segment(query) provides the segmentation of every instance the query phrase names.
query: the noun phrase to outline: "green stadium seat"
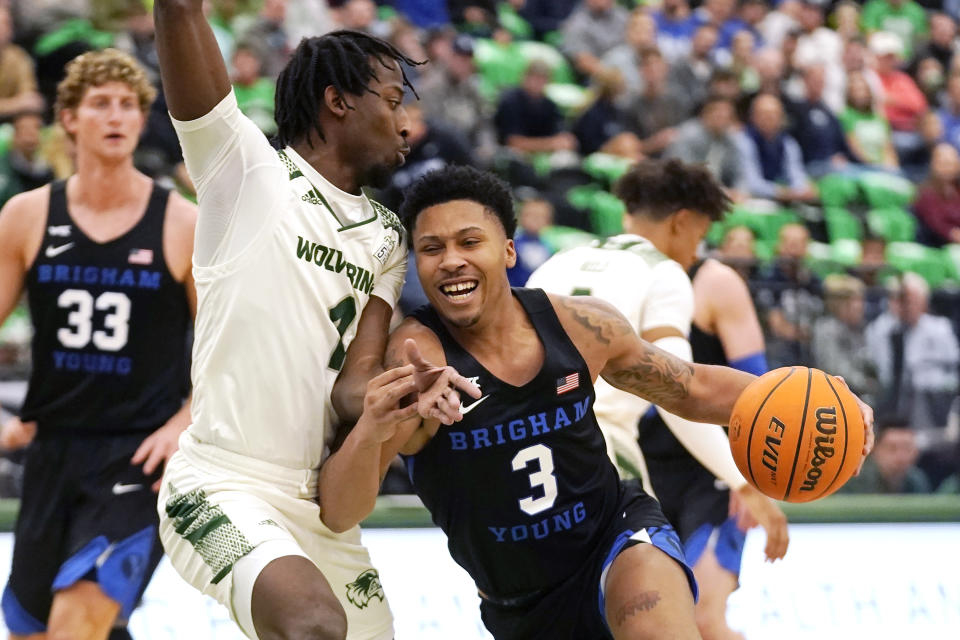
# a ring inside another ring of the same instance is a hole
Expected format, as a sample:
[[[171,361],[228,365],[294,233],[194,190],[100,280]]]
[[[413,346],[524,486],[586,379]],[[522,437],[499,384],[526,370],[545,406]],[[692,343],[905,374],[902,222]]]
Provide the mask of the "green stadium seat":
[[[517,86],[520,82],[527,63],[519,53],[516,43],[502,44],[490,39],[476,39],[474,45],[474,60],[481,82],[481,90],[485,97],[493,101],[504,88]]]
[[[525,40],[533,37],[533,30],[530,24],[516,12],[512,5],[507,2],[501,2],[496,6],[497,14],[497,18],[501,26],[511,33],[514,38]]]
[[[912,271],[922,276],[932,288],[937,287],[948,278],[947,266],[940,251],[914,242],[891,242],[886,248],[886,259],[889,264],[901,271]]]
[[[588,244],[596,240],[598,236],[576,228],[556,225],[548,227],[542,230],[540,234],[540,238],[552,253],[553,253]]]
[[[850,176],[833,174],[823,177],[817,184],[818,189],[823,206],[827,208],[843,208],[850,204],[857,202],[860,197],[860,188],[857,179]]]
[[[861,220],[844,208],[832,207],[825,209],[824,214],[827,230],[827,234],[831,242],[843,239],[860,240],[863,235],[863,228]]]
[[[912,182],[905,178],[896,175],[878,172],[869,172],[860,176],[859,181],[860,187],[866,199],[866,203],[872,208],[879,209],[907,209],[913,201],[916,189]]]
[[[883,238],[888,242],[912,242],[916,236],[916,220],[910,212],[903,209],[893,208],[871,209],[867,215],[867,225],[872,233]]]
[[[715,247],[720,245],[727,230],[730,226],[724,220],[712,222],[705,237],[705,241],[708,246]]]
[[[615,181],[627,171],[632,164],[632,160],[619,156],[599,152],[588,155],[583,159],[581,167],[588,175],[597,180],[608,185],[612,185]]]
[[[552,72],[551,79],[553,83],[574,83],[575,77],[572,68],[567,60],[557,48],[544,42],[532,41],[513,42],[516,53],[520,56],[523,69],[532,62],[536,60],[546,63]]]
[[[941,253],[948,279],[956,282],[960,282],[960,244],[948,244],[941,249]]]
[[[767,262],[773,259],[775,250],[775,243],[771,243],[763,240],[757,240],[754,244],[754,253],[758,261],[763,262]]]
[[[596,234],[602,236],[610,236],[622,233],[623,229],[623,215],[625,211],[625,207],[621,200],[609,192],[601,190],[595,193],[592,199],[590,210],[591,227]]]
[[[579,85],[572,83],[549,83],[545,89],[545,93],[559,108],[564,115],[568,116],[585,106],[590,98],[590,92],[585,88]]]
[[[844,267],[851,267],[860,263],[862,252],[862,248],[860,242],[855,239],[837,239],[830,242],[831,254],[831,259],[838,264]]]
[[[816,274],[823,279],[828,275],[842,271],[843,267],[834,260],[833,250],[830,244],[812,241],[808,245],[807,255],[805,261],[806,265]]]
[[[566,200],[574,207],[582,211],[589,209],[594,195],[598,191],[602,189],[601,185],[594,183],[589,183],[582,185],[578,185],[568,190],[566,194]]]

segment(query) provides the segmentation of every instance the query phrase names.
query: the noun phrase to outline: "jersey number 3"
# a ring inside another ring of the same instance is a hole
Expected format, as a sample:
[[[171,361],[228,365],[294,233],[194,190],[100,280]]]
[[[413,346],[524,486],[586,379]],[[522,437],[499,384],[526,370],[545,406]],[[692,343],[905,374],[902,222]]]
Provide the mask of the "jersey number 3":
[[[557,481],[553,473],[554,469],[552,450],[544,444],[537,444],[521,450],[514,457],[511,463],[513,471],[525,470],[530,462],[536,461],[539,469],[530,473],[529,480],[531,488],[543,486],[543,495],[539,497],[528,496],[519,500],[519,508],[529,515],[534,515],[551,508],[554,504],[558,494]]]

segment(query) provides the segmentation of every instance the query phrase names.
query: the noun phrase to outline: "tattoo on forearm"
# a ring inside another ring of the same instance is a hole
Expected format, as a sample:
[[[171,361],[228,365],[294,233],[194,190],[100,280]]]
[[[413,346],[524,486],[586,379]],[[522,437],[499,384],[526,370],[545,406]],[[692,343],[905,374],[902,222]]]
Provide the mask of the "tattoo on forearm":
[[[631,599],[617,611],[615,619],[616,626],[620,627],[626,622],[627,618],[635,616],[636,614],[651,610],[656,607],[661,599],[659,592],[655,591],[642,592]]]
[[[572,298],[563,298],[560,303],[573,317],[576,321],[594,334],[598,342],[609,345],[613,339],[633,332],[632,328],[621,318],[608,312],[604,307]]]
[[[666,404],[689,397],[689,386],[694,374],[694,370],[692,365],[670,354],[644,343],[642,357],[630,365],[615,372],[610,376],[617,387],[646,396],[656,404]]]

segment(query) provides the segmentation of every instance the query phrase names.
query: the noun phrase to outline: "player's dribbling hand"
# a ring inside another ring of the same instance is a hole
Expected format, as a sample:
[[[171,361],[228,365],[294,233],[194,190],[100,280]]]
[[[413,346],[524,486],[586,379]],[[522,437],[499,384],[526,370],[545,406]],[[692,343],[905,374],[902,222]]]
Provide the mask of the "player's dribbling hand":
[[[737,518],[737,524],[740,529],[745,531],[759,524],[764,530],[766,534],[765,555],[770,562],[783,558],[786,553],[789,544],[788,523],[786,516],[775,502],[747,483],[738,490],[730,492],[730,507],[729,516]]]
[[[19,417],[14,416],[5,422],[0,430],[0,448],[9,451],[14,451],[26,447],[34,439],[37,429],[36,421],[22,422]]]
[[[860,474],[867,456],[873,450],[875,438],[874,427],[874,414],[872,408],[862,401],[856,394],[852,394],[856,400],[861,413],[864,426],[864,443],[861,460],[855,473],[855,476]],[[842,376],[832,376],[836,379],[849,389],[849,387]]]
[[[460,397],[457,389],[478,400],[482,394],[480,389],[472,382],[458,373],[454,368],[449,366],[439,367],[427,362],[421,354],[414,339],[407,339],[404,344],[405,355],[410,363],[415,367],[414,378],[418,393],[418,411],[421,416],[428,419],[435,419],[445,425],[450,425],[462,419]]]
[[[415,365],[409,364],[388,370],[373,378],[367,383],[363,412],[354,428],[358,435],[374,444],[378,445],[391,439],[396,435],[402,423],[417,415],[417,402],[401,408],[400,404],[402,399],[416,391],[414,377]]]

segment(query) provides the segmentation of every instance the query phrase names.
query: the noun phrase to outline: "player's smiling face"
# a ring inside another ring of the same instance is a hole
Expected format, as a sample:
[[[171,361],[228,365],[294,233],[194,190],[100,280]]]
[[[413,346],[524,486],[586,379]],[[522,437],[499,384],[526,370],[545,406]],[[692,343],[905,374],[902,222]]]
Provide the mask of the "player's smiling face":
[[[74,138],[78,147],[85,147],[92,150],[99,155],[110,157],[125,157],[132,154],[137,145],[145,123],[145,115],[141,110],[138,96],[132,88],[123,82],[112,81],[105,84],[88,88],[76,108],[65,110],[61,115],[63,126]]]
[[[498,218],[477,202],[469,200],[454,200],[426,208],[418,216],[413,231],[413,244],[420,281],[430,302],[443,318],[455,326],[465,328],[473,326],[487,313],[495,312],[511,295],[505,270],[516,263],[516,254],[513,241],[506,238],[505,231]]]

